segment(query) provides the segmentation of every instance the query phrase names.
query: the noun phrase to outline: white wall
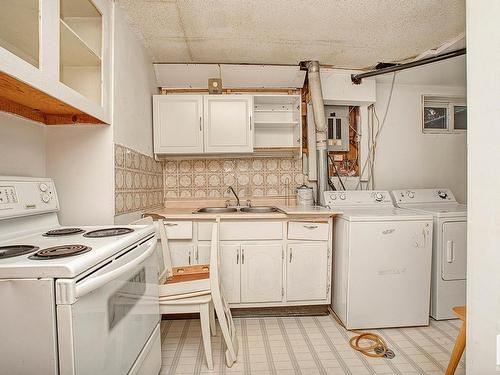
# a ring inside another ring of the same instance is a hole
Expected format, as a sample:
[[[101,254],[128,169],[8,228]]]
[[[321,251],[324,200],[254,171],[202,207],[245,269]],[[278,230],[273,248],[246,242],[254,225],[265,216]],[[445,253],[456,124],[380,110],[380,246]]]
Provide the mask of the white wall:
[[[63,225],[91,225],[112,224],[114,215],[114,180],[112,128],[108,126],[90,126],[86,125],[70,126],[53,126],[47,127],[46,155],[47,165],[47,176],[54,178],[57,190],[61,208],[59,219]]]
[[[157,92],[157,86],[151,59],[141,42],[131,30],[123,12],[119,7],[115,5],[114,30],[114,92],[113,117],[114,141],[148,155],[153,155],[152,105],[152,95]]]
[[[500,19],[500,0],[468,0],[466,4],[467,18],[468,114],[469,129],[468,138],[468,203],[467,324],[466,366],[468,374],[498,374],[500,363],[496,363],[496,352],[500,349],[495,342],[500,334],[500,174],[498,168],[500,161],[500,31],[498,19]]]
[[[6,113],[0,111],[0,175],[31,176],[39,177],[46,175],[45,158],[45,127],[38,123]]]
[[[393,94],[386,121],[378,142],[375,166],[375,188],[380,189],[423,188],[442,187],[450,187],[460,202],[466,202],[466,134],[422,134],[421,99],[422,94],[434,94],[446,96],[460,95],[465,96],[465,87],[456,87],[398,84],[397,74]],[[377,84],[377,100],[375,108],[381,122],[385,113],[391,84],[384,82]],[[436,65],[436,74],[442,66]]]

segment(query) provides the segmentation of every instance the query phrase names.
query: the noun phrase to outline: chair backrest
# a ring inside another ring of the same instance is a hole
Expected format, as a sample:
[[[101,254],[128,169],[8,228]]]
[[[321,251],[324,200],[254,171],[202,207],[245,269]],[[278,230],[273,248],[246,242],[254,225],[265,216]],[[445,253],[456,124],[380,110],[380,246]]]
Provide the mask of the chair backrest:
[[[172,268],[169,248],[168,244],[168,240],[164,223],[163,219],[158,219],[155,223],[152,217],[148,216],[135,221],[134,221],[129,224],[134,225],[146,225],[155,224],[157,234],[159,238],[160,242],[157,246],[157,255],[159,267],[159,280],[163,280],[172,275]]]
[[[215,297],[220,299],[222,294],[221,290],[220,269],[220,217],[216,217],[216,220],[212,227],[211,245],[210,258],[210,282],[211,292]]]
[[[165,227],[165,223],[163,219],[157,219],[157,228],[160,236],[161,246],[161,255],[162,261],[160,265],[160,279],[169,277],[173,275],[171,256],[166,229]]]

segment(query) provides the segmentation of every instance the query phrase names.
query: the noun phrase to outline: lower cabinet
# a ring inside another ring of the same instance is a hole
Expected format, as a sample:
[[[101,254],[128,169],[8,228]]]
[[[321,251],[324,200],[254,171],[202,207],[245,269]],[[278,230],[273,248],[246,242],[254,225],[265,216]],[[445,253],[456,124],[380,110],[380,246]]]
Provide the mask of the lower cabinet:
[[[174,267],[190,265],[195,263],[195,256],[194,245],[190,244],[189,245],[179,244],[169,244],[169,250],[170,248],[172,266]]]
[[[326,242],[319,243],[304,242],[288,244],[286,260],[286,281],[287,301],[326,300],[328,292],[328,247]]]
[[[233,245],[221,244],[220,251],[220,271],[222,288],[225,298],[228,303],[241,303],[240,294],[240,245]]]
[[[281,302],[283,297],[282,280],[282,265],[283,249],[282,245],[241,245],[241,303],[269,302]]]

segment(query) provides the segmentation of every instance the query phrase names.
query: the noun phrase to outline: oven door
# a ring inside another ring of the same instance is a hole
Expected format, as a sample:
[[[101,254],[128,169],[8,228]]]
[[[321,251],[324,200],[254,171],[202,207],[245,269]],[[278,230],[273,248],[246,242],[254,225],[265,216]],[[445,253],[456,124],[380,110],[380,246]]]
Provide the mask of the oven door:
[[[60,374],[127,374],[159,322],[158,287],[158,266],[155,252],[156,236],[140,245],[116,256],[112,261],[88,276],[76,282],[73,289],[76,301],[70,304],[61,304],[57,305]]]

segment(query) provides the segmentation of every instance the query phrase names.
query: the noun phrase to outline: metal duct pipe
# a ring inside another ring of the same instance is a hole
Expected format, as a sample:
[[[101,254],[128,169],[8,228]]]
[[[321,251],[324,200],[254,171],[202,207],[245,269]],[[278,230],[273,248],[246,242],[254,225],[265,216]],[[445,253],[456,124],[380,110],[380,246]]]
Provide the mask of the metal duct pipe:
[[[318,61],[311,61],[308,66],[308,79],[316,131],[316,144],[317,166],[317,197],[316,202],[321,205],[325,205],[323,192],[328,190],[328,173],[327,150],[327,135],[326,133],[327,127],[324,109],[324,105],[322,93],[320,74],[320,67]]]

